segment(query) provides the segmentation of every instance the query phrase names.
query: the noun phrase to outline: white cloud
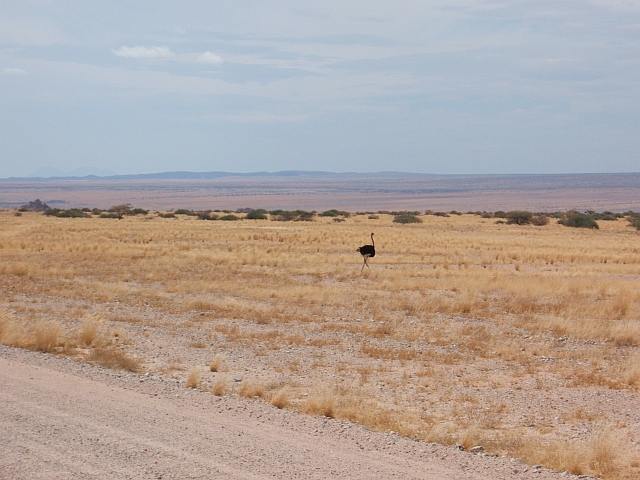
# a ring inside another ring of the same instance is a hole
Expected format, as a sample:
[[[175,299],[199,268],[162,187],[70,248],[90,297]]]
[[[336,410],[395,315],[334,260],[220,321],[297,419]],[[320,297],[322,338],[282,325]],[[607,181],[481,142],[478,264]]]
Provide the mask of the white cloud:
[[[208,51],[201,54],[197,57],[197,63],[219,64],[223,63],[223,59],[219,56],[215,54]]]
[[[4,68],[2,71],[3,73],[13,75],[27,75],[27,73],[25,70],[18,68]]]
[[[167,46],[158,47],[156,46],[150,48],[139,46],[131,47],[123,46],[118,50],[111,50],[118,56],[128,58],[166,58],[173,57],[174,55]]]

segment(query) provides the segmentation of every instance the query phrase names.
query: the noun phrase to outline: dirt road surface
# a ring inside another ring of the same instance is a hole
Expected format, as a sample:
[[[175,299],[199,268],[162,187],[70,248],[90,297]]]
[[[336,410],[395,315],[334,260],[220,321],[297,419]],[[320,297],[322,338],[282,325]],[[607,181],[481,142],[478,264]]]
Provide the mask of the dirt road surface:
[[[5,479],[126,479],[156,478],[269,479],[311,478],[316,479],[566,479],[574,476],[528,466],[516,460],[474,454],[439,445],[406,439],[391,433],[371,432],[357,425],[326,418],[314,418],[291,411],[278,409],[262,401],[232,397],[217,397],[205,392],[185,388],[183,384],[157,377],[113,371],[44,354],[0,346],[0,478]]]

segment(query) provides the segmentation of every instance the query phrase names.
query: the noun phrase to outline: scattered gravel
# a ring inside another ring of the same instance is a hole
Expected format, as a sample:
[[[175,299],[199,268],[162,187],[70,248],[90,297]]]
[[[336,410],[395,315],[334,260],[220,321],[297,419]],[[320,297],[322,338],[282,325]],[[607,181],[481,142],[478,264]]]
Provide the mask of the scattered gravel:
[[[494,457],[478,449],[473,453],[458,449],[404,438],[392,433],[374,433],[354,424],[326,418],[311,417],[289,410],[280,410],[262,401],[231,397],[217,397],[159,376],[114,371],[53,356],[0,345],[0,479],[130,478],[241,478],[396,479],[565,479],[578,477],[523,464],[518,460]]]

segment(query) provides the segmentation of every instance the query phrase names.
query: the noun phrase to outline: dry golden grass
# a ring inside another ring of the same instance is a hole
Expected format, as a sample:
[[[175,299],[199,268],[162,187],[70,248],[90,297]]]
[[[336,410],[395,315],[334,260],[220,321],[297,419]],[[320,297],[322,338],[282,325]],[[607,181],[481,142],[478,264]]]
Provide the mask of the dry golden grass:
[[[223,366],[225,359],[225,355],[219,353],[215,355],[213,359],[210,363],[210,371],[214,372],[218,372],[222,371]]]
[[[235,352],[242,352],[242,366],[270,386],[277,373],[279,385],[290,384],[287,395],[251,389],[248,380],[229,390],[229,376],[217,376],[211,390],[218,396],[230,391],[250,397],[259,396],[302,411],[356,421],[374,428],[449,443],[476,444],[560,469],[619,478],[640,476],[637,447],[606,465],[611,453],[585,435],[570,441],[570,431],[554,417],[592,431],[611,414],[586,404],[582,415],[575,415],[576,406],[546,397],[556,392],[616,391],[636,400],[640,387],[640,235],[623,221],[601,222],[599,231],[574,230],[553,223],[539,227],[500,225],[477,216],[423,217],[422,224],[398,225],[387,215],[355,215],[338,224],[325,217],[312,222],[203,222],[193,218],[55,219],[32,213],[0,212],[0,342],[69,355],[75,346],[115,353],[114,342],[141,356],[158,356],[157,372],[176,371],[173,349],[180,345],[189,364],[206,363],[210,344],[232,353],[227,361],[218,353],[208,366],[212,372],[239,368]],[[363,273],[355,247],[367,243],[371,231],[375,232],[377,253]],[[535,395],[557,411],[531,413],[517,402]],[[481,406],[486,409],[473,418],[463,414]],[[603,451],[600,461],[592,454]]]
[[[98,348],[91,351],[87,358],[88,362],[111,369],[124,370],[136,373],[141,371],[141,364],[139,360],[113,348]]]
[[[93,315],[83,323],[80,327],[78,331],[79,340],[79,344],[86,347],[91,347],[96,341],[99,337],[99,330],[103,320],[100,315]]]
[[[201,377],[201,373],[200,369],[196,367],[197,368],[192,368],[188,373],[188,375],[185,384],[186,388],[196,388],[199,386]]]
[[[223,376],[216,378],[216,379],[211,388],[211,393],[217,396],[221,396],[225,394],[230,382],[229,376]]]
[[[271,404],[280,409],[286,408],[289,404],[290,387],[286,386],[281,388],[271,397],[270,402]]]
[[[246,398],[256,398],[254,397],[262,398],[265,394],[265,389],[264,385],[260,382],[254,379],[246,379],[242,381],[242,382],[238,390],[238,394]]]
[[[0,312],[0,343],[21,348],[49,353],[53,352],[62,345],[62,335],[63,327],[60,323],[52,321],[38,320],[31,322],[14,318],[4,312]]]

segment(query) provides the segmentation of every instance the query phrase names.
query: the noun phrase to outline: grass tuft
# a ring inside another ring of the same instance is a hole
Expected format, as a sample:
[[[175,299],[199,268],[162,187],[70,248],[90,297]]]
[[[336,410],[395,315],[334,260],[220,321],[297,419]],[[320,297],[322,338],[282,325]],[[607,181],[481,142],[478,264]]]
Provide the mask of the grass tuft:
[[[141,371],[141,364],[139,360],[115,349],[111,348],[97,348],[92,350],[87,358],[87,362],[102,366],[106,368],[118,370],[123,370],[137,373]]]
[[[189,371],[186,382],[185,384],[186,388],[197,388],[200,382],[201,376],[201,372],[199,368],[195,367]]]

